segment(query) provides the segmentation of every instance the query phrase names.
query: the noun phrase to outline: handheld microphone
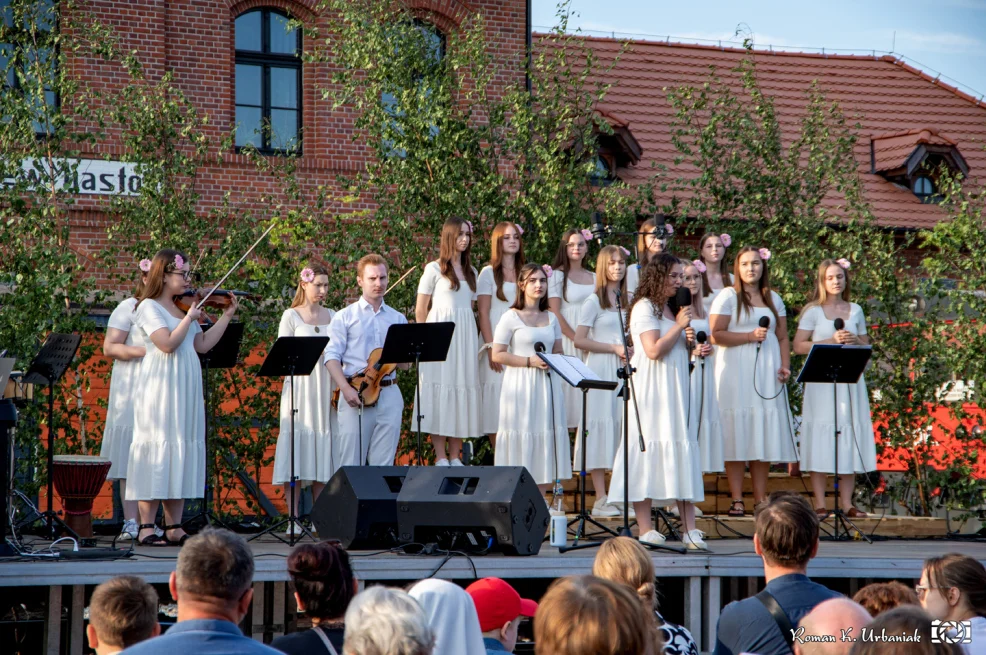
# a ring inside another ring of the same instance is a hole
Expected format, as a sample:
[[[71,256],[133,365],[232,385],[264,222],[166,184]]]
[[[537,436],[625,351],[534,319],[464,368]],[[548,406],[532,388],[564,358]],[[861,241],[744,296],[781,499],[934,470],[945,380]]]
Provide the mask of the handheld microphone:
[[[602,222],[601,215],[598,211],[593,213],[593,221],[591,229],[592,236],[596,239],[600,246],[602,246],[602,241],[605,236],[607,236],[608,231],[605,225]]]
[[[683,308],[692,304],[692,293],[687,287],[679,287],[675,296],[675,314],[677,315],[681,310]]]
[[[701,344],[705,344],[707,340],[707,335],[705,331],[699,331],[696,336],[697,343]]]
[[[841,318],[836,318],[834,321],[834,326],[837,331],[843,330],[845,325],[844,320],[840,317]]]
[[[534,348],[535,348],[535,352],[545,352],[546,349],[544,344],[540,341],[535,343]]]
[[[762,316],[759,320],[758,324],[760,328],[769,328],[770,324],[770,318],[766,316]],[[759,351],[763,342],[759,341],[757,343],[757,351]]]

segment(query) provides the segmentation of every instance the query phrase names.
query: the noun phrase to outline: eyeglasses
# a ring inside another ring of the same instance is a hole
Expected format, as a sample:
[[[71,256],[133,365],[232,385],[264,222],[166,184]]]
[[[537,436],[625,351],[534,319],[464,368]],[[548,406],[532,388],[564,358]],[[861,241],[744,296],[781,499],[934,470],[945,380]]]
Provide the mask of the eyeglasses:
[[[953,588],[951,587],[932,587],[918,584],[914,588],[919,600],[924,600],[929,590],[945,590]]]
[[[167,274],[174,274],[181,275],[184,280],[187,281],[191,279],[193,275],[191,271],[172,271]]]

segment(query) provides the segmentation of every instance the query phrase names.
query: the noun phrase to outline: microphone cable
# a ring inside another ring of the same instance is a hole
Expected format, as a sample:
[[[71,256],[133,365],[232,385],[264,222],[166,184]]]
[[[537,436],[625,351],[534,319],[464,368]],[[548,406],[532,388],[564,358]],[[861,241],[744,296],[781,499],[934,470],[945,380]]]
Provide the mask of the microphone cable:
[[[757,387],[757,373],[759,366],[759,358],[762,342],[758,342],[754,367],[753,378],[753,386],[755,391],[760,398],[764,400],[774,400],[786,391],[786,383],[781,383],[781,387],[777,393],[769,397],[763,395]],[[760,327],[769,327],[769,317],[762,317],[760,323]],[[767,321],[767,325],[762,325],[765,320]]]

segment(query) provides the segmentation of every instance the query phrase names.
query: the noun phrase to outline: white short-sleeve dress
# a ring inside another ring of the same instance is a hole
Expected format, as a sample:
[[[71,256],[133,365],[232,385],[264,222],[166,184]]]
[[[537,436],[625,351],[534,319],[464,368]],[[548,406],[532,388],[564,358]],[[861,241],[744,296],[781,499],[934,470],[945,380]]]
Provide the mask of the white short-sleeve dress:
[[[503,376],[503,372],[498,373],[490,368],[488,354],[484,349],[478,358],[478,368],[482,397],[482,431],[486,434],[494,434],[498,431],[499,413],[499,399]],[[486,266],[481,271],[477,280],[477,296],[487,295],[491,297],[490,316],[491,329],[495,332],[500,319],[513,303],[516,297],[516,283],[504,281],[501,289],[506,300],[501,300],[497,297],[495,281],[492,266]]]
[[[557,298],[561,300],[561,313],[570,327],[574,330],[577,326],[581,311],[582,304],[587,297],[594,294],[595,286],[595,274],[590,284],[578,284],[569,279],[563,290],[563,282],[565,277],[562,271],[558,270],[553,271],[549,281],[548,298]],[[565,386],[564,393],[567,404],[566,424],[568,428],[577,428],[580,422],[581,392],[572,386],[562,382]],[[564,355],[574,356],[584,360],[586,354],[576,348],[572,340],[563,334],[562,338]]]
[[[793,429],[784,385],[777,380],[777,371],[782,364],[779,343],[775,335],[776,319],[767,307],[755,307],[737,316],[737,296],[734,288],[726,288],[718,295],[710,310],[710,316],[730,315],[729,332],[748,333],[758,329],[761,317],[770,319],[770,329],[759,350],[755,342],[730,347],[720,346],[716,352],[715,373],[723,440],[723,457],[726,462],[735,461],[791,462],[799,460],[793,440]],[[778,293],[771,291],[773,303],[780,317],[786,316],[786,309]]]
[[[712,354],[704,358],[693,357],[693,367],[690,380],[689,426],[696,431],[701,455],[701,468],[704,473],[724,471],[724,462],[719,407],[715,384],[715,364],[716,354],[714,349]],[[703,331],[709,339],[711,334],[709,317],[703,318],[692,318],[691,325],[696,335]]]
[[[640,426],[644,433],[645,452],[640,452],[637,422],[631,413],[628,433],[629,447],[628,501],[639,502],[649,499],[665,502],[676,500],[696,502],[704,501],[704,485],[700,462],[699,446],[693,430],[688,427],[689,361],[685,335],[683,331],[669,353],[659,360],[649,359],[641,345],[641,334],[652,330],[662,334],[673,327],[674,321],[656,314],[651,302],[645,299],[636,303],[631,312],[629,326],[635,348],[631,363],[636,369],[634,376],[635,391],[640,415]],[[619,443],[607,498],[622,502],[624,491],[623,443]]]
[[[549,484],[558,479],[569,479],[572,474],[570,441],[567,427],[564,422],[565,412],[564,382],[555,376],[549,381],[547,372],[535,367],[519,367],[507,366],[505,372],[500,398],[499,428],[496,434],[495,464],[499,466],[525,466],[538,484]],[[542,327],[531,327],[525,324],[516,311],[508,310],[499,322],[494,337],[494,343],[507,346],[510,353],[523,357],[534,357],[536,343],[542,342],[550,353],[553,345],[562,336],[559,323],[553,314],[548,314],[548,324]]]
[[[863,375],[855,384],[837,384],[838,427],[840,431],[838,474],[863,473],[876,470],[876,447],[865,380]],[[803,471],[835,474],[833,391],[830,384],[806,383],[804,390],[803,417],[800,429],[800,462]],[[798,330],[812,330],[812,341],[830,340],[835,333],[834,319],[827,318],[822,307],[816,305],[805,310],[799,320]],[[858,336],[866,335],[865,315],[859,305],[851,303],[849,318],[844,321],[844,329]]]
[[[631,297],[635,294],[636,290],[639,285],[639,281],[642,267],[642,265],[638,263],[628,263],[627,266],[626,280],[627,294]]]
[[[136,378],[141,359],[126,360],[113,360],[108,399],[106,419],[100,451],[100,456],[110,460],[111,466],[107,476],[107,480],[126,479],[130,448],[133,436],[133,395]],[[134,324],[137,299],[129,298],[120,303],[112,312],[107,323],[108,328],[113,328],[129,333],[124,343],[127,346],[142,346],[143,342]]]
[[[326,483],[342,463],[340,453],[334,450],[333,435],[336,419],[335,412],[330,405],[334,385],[325,365],[324,353],[309,375],[284,378],[280,406],[280,428],[275,453],[272,483],[280,485],[291,481],[291,448],[291,384],[294,379],[295,433],[294,454],[295,475],[302,484],[314,482]],[[328,337],[329,324],[336,313],[329,308],[329,323],[317,325],[307,324],[295,309],[289,308],[282,314],[277,337]]]
[[[603,469],[612,469],[617,446],[622,434],[622,423],[623,409],[617,391],[591,390],[586,394],[586,470]],[[577,326],[589,326],[588,339],[608,344],[622,344],[618,311],[614,309],[603,310],[598,296],[593,292],[583,303]],[[586,365],[602,379],[618,382],[617,371],[621,366],[619,357],[612,353],[586,352]],[[581,448],[583,427],[581,423],[582,393],[579,391],[577,409],[581,418],[576,436],[573,466],[581,470]]]
[[[480,346],[473,309],[476,294],[464,280],[460,280],[458,290],[453,290],[450,281],[442,275],[437,260],[427,264],[418,286],[417,293],[431,295],[431,308],[425,322],[452,322],[456,325],[445,362],[423,362],[420,367],[420,399],[422,411],[421,429],[423,433],[463,439],[477,437],[483,434],[481,420],[481,389],[478,374],[478,353]],[[418,413],[416,393],[414,415]]]
[[[709,295],[703,296],[703,308],[706,314],[708,315],[710,311],[711,307],[718,295],[724,290],[720,288],[721,289],[713,289]]]
[[[200,360],[194,346],[194,337],[202,331],[197,322],[192,322],[182,343],[171,354],[158,350],[149,336],[162,327],[173,332],[182,319],[174,316],[154,300],[146,299],[138,304],[135,321],[146,348],[146,354],[139,368],[134,388],[134,428],[127,473],[126,500],[160,500],[202,497],[204,489],[205,461],[205,411]]]

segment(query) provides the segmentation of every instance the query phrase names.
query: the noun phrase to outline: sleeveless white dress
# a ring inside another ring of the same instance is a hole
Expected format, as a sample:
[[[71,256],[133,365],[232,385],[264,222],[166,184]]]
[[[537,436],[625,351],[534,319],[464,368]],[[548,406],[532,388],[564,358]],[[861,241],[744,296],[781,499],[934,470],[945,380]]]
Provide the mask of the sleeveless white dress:
[[[324,352],[309,376],[294,376],[295,435],[294,452],[295,475],[302,484],[314,482],[326,483],[342,463],[340,453],[334,450],[333,432],[336,425],[336,411],[330,406],[334,385],[324,361]],[[275,451],[272,484],[283,484],[291,481],[291,427],[290,418],[292,377],[284,378],[280,404],[280,428]],[[336,314],[328,308],[329,322],[317,326],[307,324],[295,309],[289,308],[282,314],[277,337],[328,337],[329,324]]]
[[[590,390],[586,396],[586,421],[588,428],[586,439],[586,470],[603,469],[612,469],[617,446],[622,437],[622,425],[623,411],[622,402],[617,394],[619,387],[614,391]],[[588,338],[601,343],[622,344],[619,315],[615,309],[603,310],[597,295],[593,293],[583,303],[578,325],[590,327]],[[617,370],[621,367],[619,358],[615,354],[590,352],[586,351],[586,365],[601,378],[610,381],[618,381]],[[581,423],[582,393],[578,392],[578,409],[580,420],[576,435],[573,468],[581,471],[581,449],[583,428]]]
[[[442,362],[427,362],[420,365],[420,400],[423,414],[421,429],[423,433],[463,439],[478,437],[483,434],[481,419],[481,390],[478,373],[477,356],[480,347],[473,307],[476,295],[464,280],[460,280],[458,291],[453,290],[448,279],[442,276],[437,260],[427,264],[416,293],[431,295],[432,306],[425,322],[455,322],[455,328],[446,360]],[[416,396],[413,416],[418,413]]]
[[[111,466],[107,475],[107,480],[126,479],[129,456],[133,435],[133,396],[137,373],[142,359],[135,359],[127,361],[113,360],[105,425],[99,455],[110,460]],[[112,312],[107,323],[108,328],[113,328],[129,333],[124,343],[127,346],[143,346],[138,331],[134,324],[137,299],[129,298],[120,303]]]
[[[499,427],[496,435],[495,466],[526,466],[537,484],[549,484],[558,479],[565,480],[572,476],[569,435],[565,422],[565,399],[562,388],[566,383],[556,375],[549,381],[547,372],[535,367],[519,367],[507,366],[505,372],[500,398]],[[544,343],[547,352],[551,352],[554,342],[562,337],[560,326],[555,316],[549,313],[548,325],[541,327],[528,327],[516,312],[511,310],[506,312],[499,322],[494,337],[494,343],[507,346],[510,353],[523,357],[535,357],[535,343]]]
[[[557,298],[561,300],[561,313],[567,323],[573,330],[577,327],[582,304],[587,297],[594,294],[595,284],[595,274],[591,283],[587,284],[576,284],[569,279],[563,296],[562,289],[564,275],[562,271],[553,271],[549,281],[548,298]],[[581,418],[581,392],[563,381],[567,409],[566,414],[566,427],[571,428],[577,428]],[[577,357],[584,361],[586,354],[574,347],[574,341],[562,335],[563,351],[565,355]]]
[[[637,423],[631,409],[629,428],[628,501],[639,502],[648,499],[659,501],[665,504],[675,500],[698,502],[704,501],[704,483],[700,463],[699,445],[694,433],[687,425],[689,384],[689,357],[683,331],[669,353],[659,360],[652,360],[645,354],[640,338],[641,333],[656,331],[661,334],[672,328],[675,322],[655,314],[651,301],[640,300],[632,309],[629,325],[635,348],[631,363],[636,369],[634,384],[640,415],[640,425],[644,432],[645,452],[639,450]],[[608,498],[622,503],[624,491],[623,443],[617,448]]]
[[[497,373],[490,368],[488,352],[483,350],[478,359],[478,368],[482,399],[482,431],[486,434],[494,434],[498,431],[499,413],[499,400],[504,372]],[[516,283],[503,281],[502,290],[506,300],[500,300],[497,296],[492,266],[486,266],[481,270],[477,282],[477,296],[487,295],[491,297],[490,316],[491,329],[494,333],[500,319],[513,303],[516,297]]]
[[[793,462],[799,460],[793,440],[793,431],[786,393],[777,378],[777,371],[781,365],[780,347],[775,333],[776,319],[767,307],[752,307],[750,312],[744,312],[737,317],[737,296],[734,288],[726,288],[718,295],[710,310],[710,316],[725,315],[730,317],[728,332],[747,333],[757,330],[761,317],[769,317],[770,325],[766,339],[761,345],[759,352],[755,342],[730,347],[720,346],[716,352],[715,373],[723,440],[723,456],[725,461]],[[771,291],[773,302],[780,318],[786,316],[786,309],[778,293]]]
[[[863,473],[876,470],[876,448],[865,379],[863,375],[855,384],[837,384],[838,427],[840,431],[838,474]],[[804,387],[803,418],[800,429],[800,461],[802,470],[832,474],[836,472],[834,457],[833,391],[831,384],[807,383]],[[812,341],[831,339],[835,333],[834,319],[828,319],[820,306],[813,306],[804,311],[799,321],[798,330],[812,330]],[[849,318],[843,328],[859,337],[866,334],[865,316],[859,304],[851,303]]]
[[[151,298],[138,304],[135,321],[146,348],[146,354],[139,368],[134,389],[134,430],[127,472],[126,500],[163,500],[201,497],[204,490],[205,460],[205,411],[200,360],[194,348],[194,337],[202,331],[197,321],[191,324],[183,341],[173,353],[165,353],[156,347],[149,336],[162,327],[172,331],[182,322]]]
[[[703,358],[692,356],[693,367],[690,377],[689,425],[692,430],[696,431],[701,455],[701,470],[705,473],[724,471],[724,462],[719,407],[715,383],[715,364],[716,354],[713,348],[713,354]],[[696,334],[704,331],[709,339],[711,336],[710,323],[707,317],[702,319],[692,318],[691,325]]]

